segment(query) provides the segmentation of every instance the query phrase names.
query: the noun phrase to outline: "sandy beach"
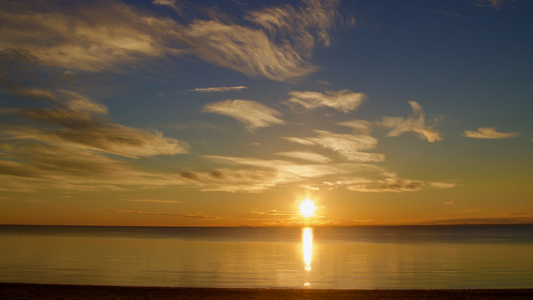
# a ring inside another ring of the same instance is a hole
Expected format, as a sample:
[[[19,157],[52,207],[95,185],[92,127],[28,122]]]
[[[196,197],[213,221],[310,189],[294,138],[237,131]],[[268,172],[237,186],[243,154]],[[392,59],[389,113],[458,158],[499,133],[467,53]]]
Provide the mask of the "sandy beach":
[[[0,283],[0,294],[3,299],[15,300],[22,299],[30,300],[35,299],[43,300],[50,299],[94,300],[99,299],[180,299],[188,300],[193,299],[360,299],[364,300],[387,299],[524,299],[533,299],[533,289],[494,289],[450,290],[332,290],[310,289],[237,289],[203,288],[147,287],[94,286],[44,284]]]

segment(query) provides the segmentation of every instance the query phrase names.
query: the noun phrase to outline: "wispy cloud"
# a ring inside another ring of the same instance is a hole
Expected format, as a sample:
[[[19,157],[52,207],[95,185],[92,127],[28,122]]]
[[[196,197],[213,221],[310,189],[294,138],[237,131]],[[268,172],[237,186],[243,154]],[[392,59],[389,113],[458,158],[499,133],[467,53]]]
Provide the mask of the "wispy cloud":
[[[198,20],[189,25],[184,32],[197,45],[194,50],[195,55],[208,62],[224,67],[235,70],[250,76],[256,76],[261,75],[270,79],[280,81],[302,77],[318,70],[318,68],[308,63],[304,59],[294,48],[279,46],[273,43],[263,31],[234,24],[225,24],[218,21],[210,21]]]
[[[193,92],[205,92],[209,93],[214,92],[222,92],[237,91],[245,89],[247,89],[247,87],[243,86],[235,86],[233,87],[217,87],[201,88],[189,89],[186,91]]]
[[[346,89],[339,91],[327,91],[325,94],[317,92],[302,92],[294,91],[289,93],[291,97],[287,102],[287,104],[297,104],[309,109],[313,109],[321,106],[331,107],[345,113],[356,109],[363,103],[366,98],[366,95],[362,93],[356,93]]]
[[[0,146],[0,191],[28,192],[36,189],[49,188],[83,191],[106,190],[123,190],[125,186],[158,186],[186,184],[178,175],[154,173],[136,170],[124,158],[118,159],[106,155],[112,154],[130,158],[159,155],[172,155],[186,153],[190,145],[177,139],[163,137],[161,133],[152,133],[142,130],[112,123],[105,117],[109,111],[106,106],[72,91],[60,90],[55,91],[11,86],[7,92],[33,100],[34,107],[25,106],[2,108],[0,113],[24,121],[16,123],[0,122],[0,132],[2,139]]]
[[[468,130],[463,133],[462,136],[471,138],[486,139],[497,139],[514,138],[520,136],[520,133],[515,132],[511,132],[507,133],[496,132],[495,128],[485,128],[481,127],[476,131],[468,131]]]
[[[16,140],[32,140],[62,147],[74,147],[99,151],[135,158],[140,156],[171,155],[186,153],[189,145],[185,142],[172,138],[163,137],[159,132],[150,133],[142,130],[112,123],[103,117],[108,111],[106,106],[95,102],[74,92],[62,90],[55,93],[32,89],[25,94],[40,98],[46,94],[48,108],[7,108],[0,110],[0,113],[15,116],[34,122],[40,122],[41,126],[3,124],[2,133]]]
[[[252,28],[236,24],[224,23],[217,20],[194,20],[183,32],[190,40],[195,49],[194,54],[204,60],[221,66],[239,71],[250,76],[261,75],[270,79],[281,81],[304,76],[319,69],[311,64],[306,60],[312,55],[314,48],[318,45],[330,46],[330,32],[335,26],[336,20],[343,20],[337,10],[339,0],[306,0],[304,7],[298,8],[288,5],[270,7],[259,10],[246,12],[245,18],[256,25]]]
[[[23,143],[25,144],[15,143],[17,144],[3,144],[0,150],[9,154],[10,158],[18,161],[0,160],[0,190],[15,192],[29,192],[46,189],[56,189],[78,191],[94,191],[105,190],[118,191],[127,190],[132,188],[172,186],[186,185],[187,181],[175,174],[169,174],[137,170],[126,162],[112,159],[87,150],[76,148],[60,148],[44,145]]]
[[[348,120],[350,121],[346,121],[338,123],[337,124],[339,125],[353,128],[354,133],[359,134],[369,134],[371,130],[371,127],[372,123],[367,121],[361,120]]]
[[[294,45],[306,55],[308,55],[312,52],[317,40],[329,46],[331,38],[329,32],[335,25],[335,18],[341,18],[336,9],[340,2],[337,0],[303,0],[306,6],[298,9],[288,5],[267,8],[257,11],[250,12],[246,18],[251,21],[262,27],[271,35],[290,36]]]
[[[332,159],[322,155],[316,153],[304,151],[294,151],[290,152],[283,152],[277,153],[275,154],[279,155],[296,158],[313,162],[320,163],[327,163],[332,161]]]
[[[2,151],[16,161],[0,160],[0,188],[7,186],[19,189],[31,189],[55,188],[79,191],[114,190],[122,190],[134,187],[146,187],[181,186],[204,191],[245,192],[261,192],[278,188],[288,184],[315,189],[324,188],[347,187],[351,190],[366,191],[408,191],[431,187],[438,188],[449,188],[456,185],[452,183],[428,182],[403,179],[390,179],[396,175],[391,173],[386,168],[370,164],[358,163],[326,163],[313,161],[318,159],[314,156],[307,157],[305,152],[294,155],[312,162],[304,163],[280,160],[265,160],[256,158],[215,156],[203,156],[220,167],[207,171],[183,171],[179,173],[162,173],[136,170],[133,166],[124,161],[118,161],[91,151],[77,148],[60,148],[42,145],[23,143],[15,144],[2,144]],[[122,199],[125,201],[163,203],[175,203],[176,201],[153,199]],[[325,179],[337,181],[324,183]],[[376,176],[389,179],[375,179]]]
[[[413,109],[413,113],[410,117],[406,119],[402,117],[383,117],[381,121],[376,123],[384,127],[394,128],[386,134],[388,136],[393,137],[398,136],[406,132],[414,132],[418,133],[421,139],[426,139],[430,142],[441,141],[440,133],[431,126],[426,126],[425,121],[425,114],[422,107],[418,103],[414,101],[410,101],[409,103]]]
[[[172,26],[169,19],[158,20],[127,5],[116,2],[81,2],[75,5],[63,6],[56,3],[45,3],[38,1],[30,1],[25,3],[4,1],[0,13],[0,17],[4,22],[3,29],[0,34],[1,45],[0,52],[7,53],[14,51],[21,51],[41,64],[73,70],[88,71],[94,72],[106,70],[119,71],[119,66],[161,56],[177,51],[169,47],[167,38],[160,33],[170,30]]]
[[[251,76],[261,75],[271,79],[279,81],[301,77],[317,70],[317,68],[306,61],[312,54],[315,47],[319,44],[329,46],[331,38],[329,32],[334,28],[336,20],[342,19],[337,10],[339,0],[304,0],[305,6],[300,8],[295,8],[289,5],[275,6],[259,10],[247,12],[245,18],[259,27],[261,29],[254,29],[234,24],[226,24],[216,21],[195,21],[185,30],[186,35],[193,39],[201,46],[196,49],[196,55],[205,60],[224,67],[231,68]]]
[[[38,62],[43,65],[79,71],[96,72],[107,71],[122,72],[127,68],[135,68],[144,61],[172,56],[193,55],[213,64],[238,71],[250,76],[262,76],[274,80],[282,81],[301,77],[319,69],[308,62],[316,45],[329,46],[331,39],[330,32],[338,25],[343,23],[343,19],[337,11],[339,0],[305,0],[303,6],[297,8],[289,5],[277,6],[245,12],[246,25],[236,23],[235,18],[213,10],[207,16],[207,20],[195,17],[190,23],[180,23],[170,18],[160,17],[146,11],[141,11],[125,4],[113,1],[101,2],[88,1],[66,6],[57,3],[4,1],[0,7],[0,17],[3,21],[3,29],[0,33],[0,54]],[[170,0],[154,0],[153,4],[167,6],[182,15],[183,7]]]
[[[174,0],[153,0],[152,3],[156,5],[161,5],[168,6],[179,14],[182,15],[184,15],[183,10],[184,5],[182,4],[176,4],[176,1]]]
[[[18,160],[16,161],[0,160],[0,174],[13,176],[23,178],[30,178],[52,180],[57,180],[54,184],[63,183],[67,184],[84,181],[89,185],[96,182],[113,184],[118,183],[126,183],[131,180],[135,179],[133,183],[138,184],[142,182],[142,176],[150,174],[137,171],[128,164],[100,155],[88,150],[83,150],[78,148],[58,147],[35,143],[4,143],[0,145],[0,150],[8,154],[10,158]],[[146,181],[150,182],[148,175]],[[37,186],[36,182],[32,185]]]
[[[189,180],[191,185],[195,185],[203,191],[251,192],[261,192],[285,184],[299,182],[305,182],[312,179],[317,179],[326,176],[341,176],[356,172],[362,172],[381,173],[387,171],[382,167],[357,163],[334,163],[324,164],[308,163],[304,164],[280,160],[265,160],[254,158],[247,158],[216,156],[204,156],[208,159],[224,166],[210,172],[198,172],[190,171],[181,173],[182,177]]]
[[[119,210],[113,210],[110,212],[119,213],[127,213],[143,215],[156,216],[165,216],[174,217],[185,218],[206,219],[219,219],[216,217],[214,217],[202,215],[191,215],[185,214],[165,213],[160,213],[148,212],[129,210],[121,209]]]
[[[267,127],[278,124],[286,124],[283,120],[277,118],[277,116],[282,115],[277,111],[257,102],[248,100],[227,100],[208,104],[201,111],[206,112],[215,113],[232,117],[244,124],[249,131],[253,132],[256,128]]]
[[[372,180],[364,179],[354,182],[349,182],[350,185],[346,188],[353,191],[368,192],[402,192],[417,191],[429,187],[442,189],[454,187],[458,185],[454,183],[430,182],[418,180],[412,180],[395,177],[391,178],[387,178],[383,180]]]
[[[454,203],[454,201],[450,201],[448,202],[444,202],[444,204],[450,205]]]
[[[385,157],[384,154],[360,152],[362,151],[374,149],[379,141],[371,136],[367,135],[337,134],[322,130],[315,130],[315,133],[317,133],[318,137],[301,138],[291,137],[284,137],[285,140],[310,146],[313,145],[318,145],[336,152],[349,161],[367,162],[376,161],[384,161]]]

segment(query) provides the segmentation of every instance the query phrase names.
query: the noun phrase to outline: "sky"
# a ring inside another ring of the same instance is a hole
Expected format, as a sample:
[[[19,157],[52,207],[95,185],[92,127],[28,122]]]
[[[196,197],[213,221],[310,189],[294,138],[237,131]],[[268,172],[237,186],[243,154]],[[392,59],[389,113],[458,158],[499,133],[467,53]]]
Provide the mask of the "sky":
[[[0,224],[146,226],[316,226],[533,223],[533,55],[533,2],[523,0],[397,1],[388,0],[216,1],[157,0],[149,1],[2,1],[0,10]],[[304,216],[298,207],[308,198],[317,206],[313,216]]]

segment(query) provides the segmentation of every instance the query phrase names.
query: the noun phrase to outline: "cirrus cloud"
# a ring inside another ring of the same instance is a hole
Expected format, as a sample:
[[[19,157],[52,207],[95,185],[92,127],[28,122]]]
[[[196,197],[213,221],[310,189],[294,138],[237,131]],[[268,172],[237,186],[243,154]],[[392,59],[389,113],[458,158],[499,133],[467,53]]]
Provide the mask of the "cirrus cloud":
[[[345,183],[348,184],[347,188],[352,191],[367,192],[405,192],[418,191],[429,187],[443,189],[452,188],[458,185],[454,183],[432,182],[417,180],[412,180],[395,177],[391,177],[383,180],[372,180],[364,178],[359,180]]]
[[[377,162],[386,160],[384,154],[374,153],[366,153],[360,151],[370,150],[375,148],[378,141],[371,136],[367,135],[337,134],[322,130],[315,130],[319,137],[298,138],[296,137],[284,137],[285,140],[309,146],[318,145],[336,152],[348,161],[370,162],[372,161]]]
[[[291,152],[283,152],[277,153],[275,154],[289,157],[296,158],[313,162],[322,163],[327,163],[331,161],[331,159],[325,156],[316,153],[304,151],[293,151]]]
[[[344,20],[337,10],[339,0],[305,0],[301,8],[288,5],[276,6],[245,12],[244,17],[247,23],[237,24],[236,19],[214,10],[207,14],[207,20],[195,17],[191,22],[181,23],[171,18],[158,16],[146,10],[139,10],[130,5],[114,1],[99,2],[87,1],[65,5],[59,2],[28,1],[3,1],[0,5],[0,18],[3,22],[0,38],[0,56],[34,61],[42,65],[86,72],[124,72],[126,68],[133,68],[146,61],[155,59],[191,55],[213,64],[241,72],[250,76],[263,76],[272,80],[283,81],[302,77],[319,69],[308,61],[317,45],[330,46],[330,32]],[[182,14],[182,10],[174,1],[158,0],[153,4],[166,6]]]
[[[514,138],[520,136],[520,133],[514,132],[504,133],[498,132],[493,128],[487,128],[481,127],[476,131],[470,131],[468,130],[463,133],[462,136],[471,138],[486,139],[497,139]]]
[[[353,128],[354,133],[365,134],[369,134],[371,130],[371,123],[367,121],[361,120],[348,120],[350,121],[346,121],[338,123],[336,124],[339,125]]]
[[[299,92],[295,91],[289,93],[291,97],[287,102],[288,105],[297,104],[309,109],[312,109],[323,106],[330,107],[345,113],[356,109],[363,103],[366,98],[366,95],[362,93],[356,93],[346,89],[339,91],[327,91],[325,94],[317,92]]]
[[[249,131],[252,132],[257,128],[263,127],[267,127],[278,124],[286,124],[283,120],[276,118],[282,114],[275,110],[257,102],[249,100],[242,100],[239,99],[235,100],[227,100],[208,104],[201,110],[204,112],[209,112],[229,116],[244,124]]]
[[[388,132],[387,136],[393,137],[398,136],[406,132],[414,132],[418,133],[421,139],[426,139],[430,142],[441,141],[442,139],[439,132],[432,127],[434,126],[427,126],[425,123],[425,114],[422,107],[418,103],[414,101],[410,101],[409,103],[412,107],[413,113],[410,117],[406,119],[402,117],[383,117],[381,121],[376,123],[384,127],[394,128]]]
[[[204,92],[208,93],[215,92],[222,92],[237,91],[245,89],[247,89],[247,87],[243,86],[235,86],[233,87],[217,87],[201,88],[189,89],[186,91],[193,92]]]
[[[157,132],[151,133],[138,129],[112,123],[101,115],[107,115],[108,110],[105,105],[94,102],[87,98],[74,92],[62,90],[56,92],[33,89],[29,89],[25,94],[25,88],[19,88],[25,96],[33,96],[39,98],[46,94],[48,107],[42,108],[7,108],[0,110],[1,114],[16,116],[32,122],[40,122],[42,126],[3,124],[1,133],[15,140],[32,140],[58,146],[74,147],[110,153],[133,158],[141,156],[168,155],[187,153],[189,147],[188,143],[172,138],[163,137],[162,133]]]

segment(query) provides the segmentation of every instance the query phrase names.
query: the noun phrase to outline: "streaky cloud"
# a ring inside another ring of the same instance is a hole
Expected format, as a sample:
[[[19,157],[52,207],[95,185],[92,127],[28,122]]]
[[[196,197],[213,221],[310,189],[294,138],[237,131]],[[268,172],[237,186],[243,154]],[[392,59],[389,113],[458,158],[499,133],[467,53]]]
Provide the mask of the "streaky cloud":
[[[155,188],[167,186],[191,186],[190,182],[177,174],[156,172],[136,169],[126,160],[107,157],[96,151],[62,145],[60,147],[46,144],[27,142],[0,143],[0,153],[4,154],[12,160],[7,160],[0,158],[0,191],[27,192],[51,188],[76,191],[98,191],[102,190],[123,191],[133,188],[141,188],[146,187]],[[139,199],[143,201],[153,200]]]
[[[317,164],[313,163],[302,164],[294,162],[279,160],[265,160],[254,158],[247,158],[219,156],[205,156],[203,157],[217,163],[222,164],[225,168],[219,168],[209,172],[195,172],[189,171],[181,173],[182,178],[187,179],[192,186],[197,186],[200,190],[205,191],[246,192],[253,193],[257,193],[272,189],[281,185],[293,183],[302,182],[327,176],[341,176],[356,172],[382,173],[387,171],[382,167],[366,164],[354,163]]]
[[[354,133],[359,134],[369,134],[371,131],[371,127],[372,123],[368,121],[360,120],[348,120],[350,121],[346,121],[337,123],[335,124],[339,125],[353,128]]]
[[[208,93],[215,92],[222,92],[237,91],[245,89],[247,89],[247,87],[243,86],[235,86],[233,87],[217,87],[201,88],[189,89],[186,91],[193,92],[204,92]]]
[[[0,55],[15,57],[47,66],[85,72],[101,72],[108,71],[121,73],[129,69],[134,69],[144,62],[155,59],[193,55],[207,62],[252,76],[262,76],[272,80],[283,81],[301,78],[319,69],[308,61],[315,47],[321,45],[329,47],[331,39],[330,32],[343,21],[337,9],[339,0],[305,0],[303,6],[298,8],[289,5],[275,6],[245,12],[246,25],[236,23],[235,19],[213,9],[206,20],[195,18],[190,22],[181,23],[173,19],[159,16],[116,1],[88,1],[67,5],[36,1],[5,1],[0,4],[0,17],[4,24],[0,36]],[[183,16],[182,6],[171,0],[154,0],[153,4],[167,6]]]
[[[476,131],[470,131],[468,130],[463,133],[462,136],[471,138],[484,139],[497,139],[514,138],[520,136],[520,133],[514,132],[504,133],[498,132],[493,128],[487,128],[481,127]]]
[[[239,71],[250,76],[261,75],[272,80],[283,81],[295,78],[300,78],[319,69],[306,61],[312,54],[318,43],[329,47],[331,38],[330,32],[335,26],[336,20],[343,20],[337,10],[340,0],[304,0],[305,6],[297,9],[290,5],[274,6],[254,11],[248,11],[245,18],[260,28],[257,29],[234,24],[226,24],[217,20],[205,21],[196,21],[189,25],[184,33],[199,45],[195,49],[195,55],[211,63]]]
[[[150,133],[143,130],[112,123],[104,117],[108,112],[107,107],[72,91],[60,90],[54,93],[47,91],[47,93],[55,97],[42,97],[44,91],[32,89],[20,89],[26,91],[25,96],[32,95],[36,97],[48,100],[49,105],[45,108],[9,108],[1,109],[0,113],[19,117],[34,122],[39,122],[43,126],[21,125],[14,125],[6,124],[2,125],[2,133],[15,140],[32,140],[62,147],[74,147],[110,153],[133,158],[141,156],[172,155],[187,153],[189,147],[188,143],[172,138],[163,137],[162,133],[156,132]]]
[[[247,129],[252,132],[257,128],[281,124],[286,124],[283,120],[276,118],[282,114],[275,110],[257,102],[249,100],[242,100],[238,99],[236,100],[228,100],[212,103],[205,105],[202,111],[229,116],[244,124]]]
[[[305,61],[302,57],[294,48],[279,46],[273,43],[263,31],[234,24],[225,24],[218,21],[212,21],[197,20],[188,26],[184,32],[194,43],[193,54],[206,61],[223,67],[235,70],[250,76],[263,76],[272,80],[283,81],[294,78],[299,78],[318,70],[318,68]]]
[[[184,14],[182,5],[176,5],[176,1],[174,0],[153,0],[152,3],[152,4],[157,5],[161,5],[168,6],[179,14],[183,16]]]
[[[332,161],[332,159],[328,157],[316,153],[305,151],[294,151],[290,152],[284,152],[276,153],[276,155],[280,155],[305,160],[318,163],[327,163],[331,161]]]
[[[418,180],[412,180],[395,177],[387,178],[383,180],[372,180],[364,179],[359,181],[347,183],[350,184],[347,188],[352,191],[367,192],[408,192],[417,191],[430,187],[442,189],[454,187],[458,185],[454,183],[430,182]]]
[[[145,12],[141,12],[131,6],[114,1],[102,2],[87,1],[78,3],[74,5],[64,6],[58,3],[48,3],[44,6],[44,2],[36,1],[26,1],[15,4],[15,1],[5,1],[0,7],[0,17],[4,22],[3,29],[0,34],[0,52],[5,53],[16,51],[22,51],[42,65],[82,71],[97,72],[108,70],[121,73],[121,66],[167,55],[182,53],[183,50],[171,47],[168,32],[176,27],[170,19],[158,19]],[[175,44],[181,44],[176,39]]]
[[[6,92],[10,94],[26,97],[33,100],[41,100],[46,102],[50,102],[61,105],[62,104],[54,94],[49,91],[37,88],[28,88],[12,84],[8,84],[8,85],[4,87]]]
[[[294,143],[297,143],[309,146],[315,145],[316,144],[312,141],[306,140],[305,138],[291,137],[281,137],[284,139]]]
[[[356,93],[346,89],[339,91],[328,91],[324,93],[306,91],[306,92],[293,91],[288,94],[292,97],[287,102],[287,104],[297,104],[309,109],[313,109],[324,106],[333,108],[345,113],[356,109],[363,103],[366,98],[366,95],[362,93]]]
[[[314,142],[314,143],[333,150],[339,152],[352,152],[357,151],[370,150],[375,148],[378,140],[368,135],[335,134],[324,130],[314,130],[320,137],[312,138],[308,138],[308,140]]]
[[[297,137],[284,137],[286,140],[304,145],[313,146],[313,145],[320,146],[338,153],[340,155],[345,159],[349,161],[360,162],[379,162],[385,160],[385,155],[377,153],[366,153],[360,151],[370,150],[376,148],[378,140],[371,136],[367,135],[337,134],[322,130],[314,130],[318,137],[299,138]]]
[[[284,38],[290,38],[295,48],[299,50],[306,56],[310,56],[312,53],[317,41],[329,47],[331,38],[329,32],[335,25],[335,19],[341,18],[337,10],[340,0],[304,0],[306,7],[296,9],[290,5],[286,5],[270,7],[257,11],[249,12],[246,19],[264,28],[265,32],[272,36],[280,36]]]
[[[110,212],[119,213],[128,213],[144,215],[155,216],[164,216],[175,217],[186,218],[207,219],[219,219],[216,217],[201,215],[191,215],[185,214],[165,213],[158,213],[150,212],[138,211],[121,209],[119,210],[113,210]]]

